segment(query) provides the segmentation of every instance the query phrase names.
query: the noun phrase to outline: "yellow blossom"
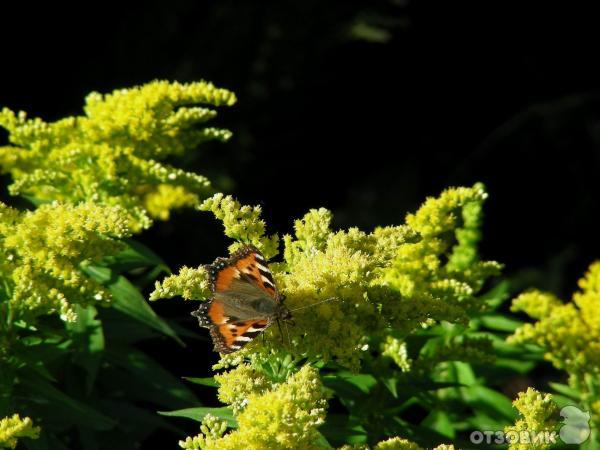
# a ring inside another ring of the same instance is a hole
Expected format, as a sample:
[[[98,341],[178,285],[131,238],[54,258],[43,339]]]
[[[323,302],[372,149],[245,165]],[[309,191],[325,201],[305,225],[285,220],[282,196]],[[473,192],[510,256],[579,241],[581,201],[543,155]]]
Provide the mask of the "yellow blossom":
[[[16,113],[6,108],[0,111],[0,125],[9,132],[9,139],[13,146],[0,147],[0,168],[12,175],[14,182],[10,187],[10,193],[31,195],[38,201],[50,201],[73,202],[90,201],[103,205],[123,207],[130,219],[130,227],[137,232],[149,226],[153,218],[167,219],[172,209],[187,206],[196,206],[211,192],[210,183],[205,177],[170,166],[162,161],[167,157],[181,155],[208,140],[227,140],[231,135],[230,131],[204,126],[217,112],[208,106],[231,106],[236,100],[234,94],[204,81],[186,84],[155,81],[142,86],[118,90],[106,95],[91,93],[86,99],[83,116],[69,117],[49,124],[37,118],[29,119],[24,112]]]
[[[111,207],[85,203],[74,205],[53,203],[43,205],[34,211],[20,212],[0,203],[0,248],[6,256],[0,266],[0,270],[10,311],[11,321],[26,317],[31,318],[37,315],[56,312],[66,321],[72,321],[76,318],[72,305],[77,304],[107,304],[111,299],[111,294],[101,285],[84,274],[81,266],[118,252],[123,246],[119,239],[130,235],[127,216],[119,206]]]
[[[550,394],[541,393],[532,388],[528,388],[526,392],[521,392],[513,403],[514,407],[519,411],[520,417],[516,422],[514,426],[507,427],[504,431],[508,438],[513,435],[520,436],[520,432],[528,432],[530,437],[534,433],[540,433],[556,431],[558,414],[558,408],[554,402]],[[509,446],[509,450],[541,450],[550,447],[550,443],[546,442],[543,438],[536,442],[511,442]]]
[[[247,396],[247,405],[236,416],[239,428],[217,439],[206,433],[179,443],[182,447],[191,450],[218,450],[309,449],[316,448],[318,439],[317,427],[324,422],[326,404],[317,371],[306,365],[282,383],[265,392],[253,392]]]
[[[581,393],[581,402],[586,409],[591,410],[593,422],[600,425],[600,416],[593,406],[600,398],[600,320],[597,313],[600,303],[600,262],[595,262],[590,267],[587,273],[579,282],[580,291],[573,294],[573,301],[564,303],[551,294],[533,291],[521,295],[513,301],[512,307],[513,311],[524,311],[532,317],[538,319],[535,323],[526,324],[521,327],[509,338],[509,342],[518,344],[533,343],[543,348],[545,352],[544,357],[559,369],[565,370],[569,376],[569,384]]]
[[[28,417],[21,418],[18,414],[14,414],[13,416],[0,419],[0,448],[6,448],[15,449],[19,438],[27,438],[36,439],[39,437],[40,429],[39,427],[33,425],[32,420]]]

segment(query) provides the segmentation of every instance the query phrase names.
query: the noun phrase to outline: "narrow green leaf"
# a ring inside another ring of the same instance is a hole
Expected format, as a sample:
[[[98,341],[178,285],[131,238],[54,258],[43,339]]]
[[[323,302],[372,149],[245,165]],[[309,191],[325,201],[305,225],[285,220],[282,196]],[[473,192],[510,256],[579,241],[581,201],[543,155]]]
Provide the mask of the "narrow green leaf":
[[[556,403],[559,408],[562,408],[569,405],[574,405],[575,401],[575,400],[569,397],[558,394],[553,394],[552,396],[552,400]]]
[[[105,351],[106,359],[124,372],[131,374],[133,380],[138,380],[136,386],[129,387],[131,394],[138,391],[150,398],[158,404],[176,408],[192,403],[199,404],[198,400],[189,388],[178,378],[174,376],[146,354],[129,346],[112,345]]]
[[[555,391],[565,396],[573,399],[579,401],[582,394],[576,389],[564,384],[553,382],[549,382],[550,387]]]
[[[237,422],[231,409],[227,407],[213,408],[215,407],[196,407],[194,408],[189,408],[173,411],[159,411],[157,413],[165,416],[180,417],[188,418],[196,421],[201,422],[206,415],[209,414],[221,419],[227,421],[229,427],[237,428]]]
[[[366,394],[378,383],[375,377],[369,374],[353,374],[346,372],[341,372],[336,374],[326,375],[323,378],[324,384],[335,391],[337,389],[342,391]]]
[[[481,411],[475,411],[473,416],[466,418],[467,427],[470,429],[483,430],[503,430],[506,425],[507,425],[507,421],[503,419],[495,417],[491,417],[487,414]],[[454,425],[457,426],[456,422]]]
[[[591,434],[589,438],[585,442],[581,444],[580,449],[583,450],[600,450],[600,432],[597,428],[593,427],[591,430]]]
[[[513,332],[524,324],[524,322],[507,316],[502,314],[488,314],[480,317],[478,319],[483,326],[489,329],[494,330],[513,333]]]
[[[116,276],[110,268],[91,264],[81,264],[81,270],[93,279],[102,284],[106,284],[110,282]]]
[[[65,325],[73,337],[74,355],[75,362],[82,366],[87,371],[86,384],[86,392],[91,392],[102,358],[102,354],[105,347],[104,335],[101,321],[96,318],[97,312],[93,305],[85,308],[75,304],[75,310],[77,314],[77,321]]]
[[[183,346],[184,344],[170,326],[154,312],[140,292],[123,276],[119,276],[116,281],[108,286],[109,289],[114,296],[115,300],[113,307],[118,310],[145,324],[154,329],[172,338]]]
[[[457,361],[446,363],[449,365],[450,379],[446,381],[458,383],[467,386],[471,386],[475,384],[476,380],[475,375],[471,366],[467,363]]]
[[[131,429],[130,434],[135,434],[140,439],[147,436],[157,429],[161,428],[176,433],[181,433],[181,429],[170,424],[169,420],[158,415],[152,410],[134,405],[128,398],[121,401],[105,399],[100,401],[100,405],[104,411],[112,417],[118,420],[121,427]]]
[[[158,266],[164,272],[171,273],[167,265],[159,256],[146,246],[132,239],[127,239],[123,241],[127,245],[126,249],[113,256],[108,257],[104,260],[112,269],[118,272],[126,271],[139,268]]]
[[[338,446],[345,444],[365,444],[367,441],[367,432],[363,426],[357,418],[340,414],[331,413],[327,415],[325,423],[319,430],[331,445]]]
[[[479,297],[479,300],[484,302],[488,304],[494,310],[504,303],[510,296],[510,283],[506,280],[501,282],[496,285]]]
[[[497,358],[495,362],[494,366],[503,369],[507,369],[521,374],[525,374],[529,372],[536,367],[536,362],[532,361],[521,361],[516,359],[506,358]]]
[[[318,438],[315,444],[320,448],[332,449],[333,448],[329,443],[325,437],[318,431],[317,430]]]
[[[487,414],[491,417],[497,419],[503,419],[508,422],[505,424],[513,423],[516,418],[516,412],[510,399],[501,393],[487,387],[475,385],[467,388],[463,388],[467,394],[467,400],[470,406]]]
[[[427,416],[421,424],[424,428],[429,428],[449,438],[449,439],[453,439],[456,434],[450,419],[448,415],[445,411],[439,409],[435,409]]]
[[[218,387],[218,383],[215,381],[213,377],[202,378],[190,377],[182,377],[186,380],[192,382],[190,383],[212,387]]]
[[[91,265],[83,266],[83,270],[90,276],[107,287],[114,297],[113,306],[115,309],[176,340],[180,345],[184,345],[173,329],[161,318],[154,312],[137,288],[130,283],[125,277],[116,274],[106,267]]]
[[[83,402],[69,396],[56,388],[40,377],[36,377],[24,376],[21,380],[21,384],[25,389],[26,395],[30,401],[42,405],[47,408],[51,408],[54,414],[61,413],[73,423],[89,428],[97,430],[109,430],[115,426],[116,422]]]
[[[28,202],[33,206],[37,208],[38,207],[44,204],[52,203],[51,202],[51,200],[46,200],[37,198],[33,196],[21,194],[20,197],[24,199]]]
[[[388,389],[394,398],[398,398],[398,393],[397,389],[398,383],[398,379],[394,378],[381,378],[381,381],[384,386]]]

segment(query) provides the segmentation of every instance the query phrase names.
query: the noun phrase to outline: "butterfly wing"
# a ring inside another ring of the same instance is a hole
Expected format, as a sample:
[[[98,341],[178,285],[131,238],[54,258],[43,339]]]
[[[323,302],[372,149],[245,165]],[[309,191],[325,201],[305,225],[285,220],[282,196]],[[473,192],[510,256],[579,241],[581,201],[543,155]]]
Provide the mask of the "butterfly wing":
[[[264,294],[278,302],[280,301],[280,296],[272,276],[265,259],[261,253],[254,246],[245,246],[236,252],[228,259],[222,258],[218,258],[212,265],[208,266],[209,279],[213,293],[226,295],[231,294],[235,295],[240,294],[245,294],[251,296],[260,296],[260,290]]]
[[[249,246],[240,250],[235,262],[235,266],[242,275],[242,279],[249,281],[254,286],[259,288],[276,301],[280,301],[279,294],[272,276],[265,259],[259,251],[253,247]]]
[[[211,265],[207,267],[211,288],[216,295],[212,300],[201,305],[200,309],[191,314],[198,317],[200,325],[209,328],[216,350],[222,353],[229,353],[237,350],[250,341],[271,324],[277,303],[280,302],[280,296],[264,258],[256,248],[247,245],[227,259],[219,258]]]
[[[238,350],[252,340],[266,328],[270,323],[268,319],[262,319],[260,320],[252,320],[232,322],[211,327],[210,332],[216,350],[220,353],[231,353]]]

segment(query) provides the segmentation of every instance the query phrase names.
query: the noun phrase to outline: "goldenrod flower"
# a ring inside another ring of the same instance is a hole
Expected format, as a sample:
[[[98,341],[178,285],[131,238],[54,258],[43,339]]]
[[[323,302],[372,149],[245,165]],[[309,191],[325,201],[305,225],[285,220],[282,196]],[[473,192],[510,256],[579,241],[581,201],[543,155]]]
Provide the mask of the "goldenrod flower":
[[[538,319],[535,323],[522,325],[508,340],[512,343],[533,343],[545,349],[544,357],[559,369],[565,370],[569,376],[569,384],[581,393],[581,402],[592,414],[592,420],[600,426],[600,417],[594,404],[600,400],[600,320],[598,316],[600,305],[600,261],[591,265],[585,277],[578,281],[581,291],[575,293],[571,302],[564,303],[551,294],[537,291],[532,291],[522,294],[513,301],[512,307],[513,311],[524,311],[532,317]]]
[[[538,392],[533,388],[528,388],[526,392],[521,392],[513,403],[515,407],[519,412],[520,417],[513,426],[508,427],[504,430],[507,437],[514,436],[519,436],[515,443],[510,443],[509,450],[541,450],[550,447],[550,443],[541,437],[538,442],[528,442],[524,439],[525,442],[520,442],[520,438],[521,432],[525,432],[529,437],[533,436],[534,440],[537,435],[544,437],[544,432],[553,432],[557,430],[558,407],[554,402],[551,395]]]
[[[326,404],[318,373],[314,368],[306,365],[282,383],[265,392],[248,393],[245,406],[236,416],[239,428],[219,438],[223,425],[217,422],[205,423],[201,435],[179,442],[182,448],[190,450],[217,450],[308,449],[315,448],[319,437],[316,428],[324,422]],[[247,382],[241,372],[234,372],[233,376],[243,383]]]
[[[430,320],[464,323],[468,320],[467,310],[483,308],[476,296],[484,281],[501,269],[496,262],[478,261],[476,247],[479,236],[481,205],[487,195],[480,184],[470,188],[447,189],[438,199],[429,199],[417,213],[408,216],[405,225],[375,229],[371,234],[355,228],[337,231],[331,229],[332,214],[324,208],[309,211],[303,218],[295,222],[295,236],[284,235],[283,262],[270,264],[279,289],[287,296],[286,303],[298,325],[288,330],[294,354],[335,361],[352,368],[357,368],[361,359],[364,336],[383,332],[391,326],[408,334]],[[266,235],[266,225],[260,217],[261,207],[243,206],[230,197],[218,194],[203,203],[200,209],[211,211],[223,222],[226,235],[237,241],[230,247],[231,252],[243,244],[254,244],[269,258],[277,254],[278,235]],[[184,269],[178,275],[169,277],[157,286],[151,296],[153,300],[177,295],[202,300],[210,297],[202,269]],[[267,340],[268,346],[250,344],[239,352],[225,357],[223,366],[240,360],[240,354],[257,358],[257,351],[265,354],[287,348],[286,337],[283,346],[278,336]],[[265,334],[271,336],[279,331],[268,329]],[[198,290],[191,289],[193,278]]]
[[[82,265],[100,261],[105,256],[114,254],[124,247],[119,239],[131,235],[127,216],[120,206],[112,207],[86,203],[76,205],[52,203],[42,205],[34,211],[20,212],[0,203],[0,249],[5,256],[0,264],[0,275],[3,279],[4,293],[10,314],[10,323],[20,319],[31,319],[40,314],[58,313],[64,321],[75,320],[74,304],[108,304],[112,297],[107,289],[82,273]]]
[[[36,439],[39,437],[40,429],[39,427],[33,425],[32,420],[28,417],[21,418],[18,414],[14,414],[13,416],[0,419],[0,448],[6,448],[15,449],[19,438],[27,438]]]
[[[0,111],[0,126],[7,129],[12,146],[0,148],[0,168],[13,176],[14,182],[10,187],[10,193],[31,195],[39,201],[81,202],[88,201],[103,205],[123,207],[130,218],[130,225],[135,232],[148,227],[153,219],[168,219],[170,210],[184,206],[196,206],[211,192],[210,183],[205,177],[178,169],[162,162],[166,157],[180,155],[208,140],[228,140],[231,135],[230,131],[206,126],[206,122],[216,117],[216,111],[206,106],[231,106],[237,101],[234,94],[204,81],[186,84],[155,81],[139,87],[118,90],[106,95],[92,93],[86,99],[83,116],[69,117],[49,124],[39,119],[28,119],[24,111],[17,114],[6,108]]]

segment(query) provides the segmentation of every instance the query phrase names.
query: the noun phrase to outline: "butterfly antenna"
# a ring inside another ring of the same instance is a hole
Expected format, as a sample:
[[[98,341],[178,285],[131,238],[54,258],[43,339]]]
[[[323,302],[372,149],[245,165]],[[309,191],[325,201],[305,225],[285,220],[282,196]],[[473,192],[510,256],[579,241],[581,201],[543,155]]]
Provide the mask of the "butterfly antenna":
[[[329,298],[324,300],[300,307],[293,309],[290,310],[290,312],[298,311],[299,310],[312,307],[320,304],[335,300],[339,300],[339,298],[337,297],[331,297]]]

